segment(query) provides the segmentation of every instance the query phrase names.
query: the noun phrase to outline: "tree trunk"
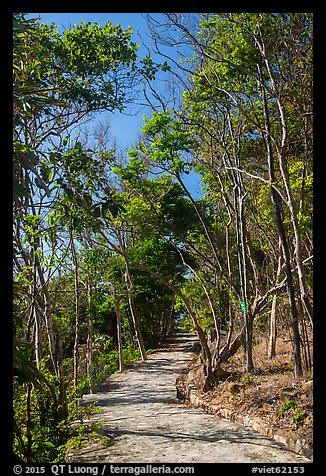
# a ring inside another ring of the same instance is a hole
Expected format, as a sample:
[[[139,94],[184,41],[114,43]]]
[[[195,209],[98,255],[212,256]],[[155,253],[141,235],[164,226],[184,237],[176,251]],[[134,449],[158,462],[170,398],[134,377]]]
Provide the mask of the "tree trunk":
[[[279,236],[281,242],[283,258],[285,265],[285,270],[287,282],[287,290],[290,306],[291,328],[292,326],[293,342],[294,368],[295,377],[298,377],[302,375],[301,353],[300,338],[298,322],[298,315],[295,297],[295,290],[291,266],[290,251],[281,215],[281,209],[279,201],[279,195],[271,185],[271,192],[274,209],[274,217]],[[273,175],[272,173],[271,179],[271,183],[273,183]]]
[[[32,462],[31,456],[32,450],[32,433],[31,428],[32,424],[31,417],[31,398],[32,384],[28,382],[27,386],[26,407],[26,435],[27,439],[26,450],[26,460],[27,464]]]
[[[245,223],[243,205],[244,196],[241,196],[240,205],[240,226],[242,265],[242,291],[243,301],[246,307],[246,310],[243,314],[245,329],[244,349],[245,351],[245,371],[248,373],[253,372],[254,368],[252,352],[253,323],[253,320],[250,311],[248,307],[248,295],[247,272],[247,253],[246,238]]]
[[[42,336],[41,327],[42,325],[40,316],[36,308],[35,304],[33,308],[34,322],[34,349],[36,364],[37,368],[40,369],[40,365],[42,358]]]
[[[89,393],[93,393],[92,383],[93,369],[93,324],[91,319],[89,319],[88,324],[87,348],[86,360],[87,362],[86,369],[88,381],[89,383]]]
[[[276,355],[276,343],[277,333],[276,322],[277,300],[277,296],[276,293],[273,297],[270,316],[270,327],[269,331],[268,352],[268,358],[271,359],[275,357]]]
[[[123,372],[124,368],[123,352],[122,337],[121,317],[120,304],[120,299],[117,295],[115,290],[113,290],[114,299],[117,322],[117,338],[118,342],[119,364],[119,372]]]
[[[72,253],[74,268],[74,274],[75,296],[75,336],[73,352],[73,366],[74,370],[73,375],[74,388],[75,398],[77,394],[78,374],[78,348],[80,336],[80,309],[79,286],[78,267],[77,256],[73,238],[72,233],[71,234],[71,245]]]
[[[216,381],[212,369],[212,357],[207,341],[205,333],[199,324],[195,314],[193,311],[190,303],[186,296],[175,286],[158,273],[128,257],[125,251],[119,245],[119,249],[101,230],[100,233],[109,245],[109,247],[125,258],[126,262],[130,262],[136,266],[139,269],[146,272],[160,281],[173,291],[176,296],[180,297],[184,304],[192,320],[193,325],[199,339],[205,361],[205,367],[207,388],[212,382]]]
[[[134,302],[133,298],[129,294],[128,299],[129,305],[132,318],[134,326],[136,337],[141,355],[141,357],[142,361],[143,361],[147,360],[147,356],[144,342],[141,330],[139,318],[134,305]]]
[[[245,303],[246,310],[243,314],[243,320],[245,328],[243,339],[243,345],[245,356],[245,371],[249,373],[253,371],[254,367],[252,353],[252,330],[253,323],[248,306],[248,294],[247,271],[247,258],[246,233],[244,209],[244,200],[247,194],[244,189],[241,173],[237,170],[235,174],[235,200],[236,222],[237,241],[239,249],[238,253],[239,271],[242,301]],[[238,154],[236,156],[236,165],[239,169],[240,165]]]
[[[56,376],[59,376],[58,365],[59,365],[57,355],[57,339],[55,333],[55,325],[52,313],[52,309],[48,285],[45,279],[43,271],[38,256],[35,257],[36,262],[36,266],[38,273],[39,278],[42,291],[42,309],[44,320],[47,336],[49,347],[49,352],[51,360],[52,365]]]
[[[285,268],[287,283],[287,290],[290,306],[291,325],[292,329],[293,341],[294,371],[296,378],[302,375],[301,353],[300,344],[300,337],[298,323],[298,316],[295,298],[295,292],[291,266],[290,251],[282,217],[280,197],[274,186],[275,182],[274,164],[273,149],[272,151],[269,117],[266,95],[264,87],[262,85],[262,90],[264,106],[264,115],[266,132],[264,135],[269,173],[271,195],[274,211],[274,220],[281,244],[282,252]]]
[[[270,320],[270,330],[269,334],[268,353],[268,358],[271,359],[276,356],[276,345],[277,331],[276,322],[277,300],[277,294],[275,293],[273,297],[271,309]],[[276,282],[280,275],[282,267],[281,243],[279,239],[279,254],[277,271],[276,276]]]
[[[129,306],[136,337],[141,356],[142,361],[147,360],[147,357],[144,343],[139,319],[134,303],[133,297],[132,295],[134,288],[131,272],[129,264],[129,259],[126,254],[124,248],[120,234],[120,231],[116,228],[115,232],[118,243],[121,251],[120,253],[124,258],[125,263],[126,267],[125,280],[127,288]]]
[[[88,309],[88,331],[86,349],[86,372],[89,384],[89,393],[92,394],[93,392],[92,384],[93,370],[93,333],[92,310],[91,306],[92,302],[92,297],[90,279],[90,273],[88,268],[87,281],[86,285],[87,289]]]
[[[216,315],[213,303],[211,299],[208,291],[205,285],[203,280],[197,272],[186,262],[182,253],[179,249],[175,246],[181,258],[184,265],[196,276],[200,283],[207,298],[211,312],[214,324],[215,333],[216,333],[215,347],[213,352],[212,361],[212,366],[218,366],[218,358],[220,342],[220,332],[217,315]]]
[[[64,355],[63,354],[63,342],[61,337],[57,331],[57,338],[58,346],[57,351],[58,371],[59,387],[58,410],[58,422],[65,420],[68,416],[68,407],[66,389],[66,383],[65,374],[63,366]]]
[[[287,197],[287,204],[290,210],[292,226],[293,226],[295,244],[294,255],[297,267],[297,271],[301,301],[310,321],[311,326],[313,326],[313,310],[307,294],[304,269],[301,250],[301,235],[299,227],[296,209],[291,188],[289,181],[289,177],[286,160],[286,150],[288,138],[288,130],[284,107],[281,101],[281,96],[276,84],[270,63],[266,55],[264,46],[262,43],[261,48],[262,53],[270,79],[278,108],[282,131],[282,139],[280,147],[277,148],[280,169]]]
[[[241,330],[236,336],[233,340],[231,344],[226,343],[221,350],[220,353],[219,359],[220,363],[225,363],[231,357],[236,353],[241,346],[244,338],[245,329],[244,325]]]
[[[32,300],[30,319],[34,321],[34,336],[33,334],[34,350],[35,360],[37,368],[40,369],[40,365],[42,358],[42,320],[41,315],[37,307],[38,296],[37,283],[37,271],[36,254],[37,248],[35,243],[33,246],[33,279],[31,287],[31,293],[33,301]],[[29,327],[28,325],[27,337],[27,341],[30,342]]]

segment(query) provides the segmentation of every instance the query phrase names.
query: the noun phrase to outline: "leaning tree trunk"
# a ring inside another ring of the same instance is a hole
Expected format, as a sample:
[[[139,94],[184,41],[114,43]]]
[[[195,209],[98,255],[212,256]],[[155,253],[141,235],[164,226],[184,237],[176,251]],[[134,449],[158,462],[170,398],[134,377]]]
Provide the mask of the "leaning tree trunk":
[[[276,347],[277,329],[276,325],[277,307],[277,296],[276,293],[273,297],[271,308],[270,319],[269,333],[268,350],[268,358],[271,359],[275,357],[276,355]]]
[[[120,246],[118,248],[101,230],[100,233],[104,238],[110,248],[125,258],[126,262],[131,263],[141,270],[156,278],[164,284],[170,289],[182,300],[192,321],[195,330],[198,336],[203,353],[205,364],[206,381],[204,387],[207,389],[216,379],[213,372],[212,365],[212,356],[207,341],[205,333],[199,324],[196,316],[187,297],[175,286],[158,273],[145,266],[140,263],[133,260],[127,254]]]
[[[183,265],[187,267],[199,281],[205,294],[210,307],[211,313],[213,319],[216,338],[214,348],[212,352],[211,361],[212,372],[216,371],[216,374],[220,368],[218,355],[219,355],[220,340],[221,338],[217,315],[216,314],[212,300],[206,287],[203,280],[197,272],[186,262],[182,253],[178,248],[178,247],[174,245],[180,256],[182,261]]]
[[[248,302],[247,269],[247,250],[246,243],[245,226],[245,222],[243,206],[243,201],[246,195],[245,194],[240,197],[239,210],[240,214],[239,218],[240,226],[241,257],[242,273],[242,293],[243,301],[245,305],[245,311],[243,312],[243,316],[245,328],[244,350],[245,352],[245,371],[248,373],[253,372],[254,367],[253,360],[252,349],[253,327],[253,321],[249,307]]]

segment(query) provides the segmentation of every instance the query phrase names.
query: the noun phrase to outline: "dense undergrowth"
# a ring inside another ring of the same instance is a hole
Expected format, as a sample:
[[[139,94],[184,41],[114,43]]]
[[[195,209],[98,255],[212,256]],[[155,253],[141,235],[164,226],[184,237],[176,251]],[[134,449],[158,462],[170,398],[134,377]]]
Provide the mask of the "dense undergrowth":
[[[94,388],[119,369],[119,358],[117,349],[99,353],[94,362],[95,371],[91,383],[83,371],[78,384],[76,397],[73,389],[71,371],[71,359],[66,359],[65,365],[68,370],[66,384],[67,417],[60,421],[58,405],[59,395],[59,384],[58,380],[49,369],[49,358],[43,359],[41,369],[44,379],[44,383],[35,386],[30,383],[20,384],[14,381],[14,413],[15,425],[14,454],[24,461],[27,455],[31,462],[50,462],[54,463],[63,462],[67,449],[68,441],[70,446],[80,444],[85,437],[90,437],[90,429],[81,425],[77,427],[72,424],[76,421],[81,421],[89,411],[97,411],[92,407],[79,406],[80,398],[83,394],[90,392],[90,387]],[[135,349],[130,345],[123,349],[124,361],[125,365],[138,361],[140,357],[139,349]],[[98,437],[95,426],[91,432],[94,437]]]

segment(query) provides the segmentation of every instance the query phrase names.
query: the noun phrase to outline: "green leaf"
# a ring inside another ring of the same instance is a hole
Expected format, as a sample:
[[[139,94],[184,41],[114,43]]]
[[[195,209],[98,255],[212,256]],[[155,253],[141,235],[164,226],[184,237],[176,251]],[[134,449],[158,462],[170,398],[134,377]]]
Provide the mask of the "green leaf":
[[[30,355],[32,347],[31,344],[22,340],[15,339],[14,342],[13,355],[13,359],[14,375],[19,383],[26,383],[31,382],[37,387],[41,386],[42,383],[45,383],[45,379],[41,372],[37,368],[30,360],[29,353]]]

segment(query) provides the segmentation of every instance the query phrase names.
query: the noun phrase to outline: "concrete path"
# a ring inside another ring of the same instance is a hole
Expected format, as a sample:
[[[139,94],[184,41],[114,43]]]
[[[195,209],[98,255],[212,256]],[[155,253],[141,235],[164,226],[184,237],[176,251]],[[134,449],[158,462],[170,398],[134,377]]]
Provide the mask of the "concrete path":
[[[203,410],[189,407],[177,400],[175,382],[180,369],[193,358],[193,346],[197,339],[191,334],[179,334],[168,349],[152,353],[146,362],[137,364],[123,373],[116,373],[111,376],[91,395],[85,395],[82,400],[87,404],[96,401],[103,411],[91,417],[92,421],[99,420],[104,421],[104,426],[108,432],[114,436],[114,445],[110,447],[95,445],[83,449],[70,458],[70,462],[155,463],[220,463],[231,462],[284,463],[309,462],[309,460],[288,450],[282,445],[248,428],[207,413]]]

